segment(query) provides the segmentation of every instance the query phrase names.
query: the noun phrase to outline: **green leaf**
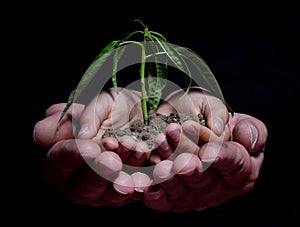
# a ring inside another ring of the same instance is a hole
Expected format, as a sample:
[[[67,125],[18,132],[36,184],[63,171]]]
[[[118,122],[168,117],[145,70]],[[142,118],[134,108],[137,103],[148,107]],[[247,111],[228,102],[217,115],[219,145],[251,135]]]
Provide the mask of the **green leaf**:
[[[167,71],[168,67],[167,63],[167,59],[162,59],[166,62],[164,63],[159,63],[157,54],[161,52],[159,47],[156,42],[148,42],[148,44],[150,43],[151,50],[151,54],[147,56],[150,57],[154,57],[154,62],[148,62],[148,69],[147,73],[148,77],[148,99],[150,110],[156,111],[160,102],[163,90],[165,88],[167,80]],[[147,32],[147,36],[150,40],[154,40],[154,39],[151,33]],[[164,41],[162,37],[157,37],[158,40]]]
[[[165,53],[168,57],[175,65],[176,68],[185,73],[188,77],[188,85],[186,89],[186,91],[184,95],[188,93],[190,86],[191,88],[192,80],[192,76],[188,66],[187,65],[185,61],[177,51],[177,49],[167,42],[161,41],[161,39],[157,37],[153,36],[155,39],[159,44],[161,46]]]
[[[94,77],[96,73],[104,64],[107,60],[110,55],[112,54],[112,50],[117,47],[120,41],[119,40],[115,40],[111,42],[107,45],[107,46],[103,48],[99,55],[95,58],[82,77],[81,81],[80,81],[78,86],[79,92],[82,92],[84,89]]]
[[[63,118],[66,114],[66,113],[70,107],[73,102],[75,94],[76,94],[77,89],[74,89],[70,94],[68,100],[68,101],[58,121],[57,128],[58,129],[59,129],[61,122]]]
[[[125,36],[123,39],[123,41],[126,41],[130,39],[128,38],[132,38],[130,37],[137,35],[138,34],[142,34],[145,32],[141,31],[136,31],[129,33],[126,35]]]
[[[167,66],[166,64],[158,63],[154,63],[150,62],[152,63],[148,63],[148,100],[150,108],[150,110],[152,110],[156,111],[161,99],[163,89],[165,88],[167,79]]]
[[[180,54],[180,55],[191,63],[202,77],[204,79],[208,86],[209,87],[205,89],[211,90],[215,95],[220,97],[223,101],[223,97],[222,92],[218,83],[215,77],[210,69],[206,63],[202,58],[200,55],[189,49],[184,47],[178,47],[177,50]]]
[[[113,40],[115,41],[111,41],[106,47],[105,46],[99,54],[93,61],[85,72],[80,81],[76,87],[70,94],[66,105],[62,113],[58,122],[58,128],[59,128],[61,121],[70,107],[73,102],[74,102],[75,98],[75,94],[78,96],[85,88],[93,78],[96,72],[101,68],[108,58],[108,57],[111,53],[111,50],[116,47],[120,41],[118,40]]]
[[[122,45],[122,43],[119,44],[120,47],[116,49],[116,50],[113,60],[113,64],[112,79],[111,77],[113,84],[113,85],[117,94],[119,93],[118,88],[116,74],[117,76],[118,67],[118,63],[125,51],[126,47],[126,45]]]
[[[133,44],[137,45],[143,48],[142,44],[138,42],[134,41],[122,41],[118,43],[118,47],[116,49],[113,59],[113,66],[112,75],[111,79],[115,90],[118,95],[119,91],[118,93],[117,77],[118,67],[118,63],[122,57],[126,49],[126,45]]]
[[[182,47],[177,47],[176,49],[180,55],[193,65],[198,72],[204,80],[206,83],[208,87],[203,87],[213,93],[213,95],[217,96],[219,98],[225,103],[229,110],[233,113],[232,109],[225,100],[223,96],[223,94],[218,82],[214,75],[206,63],[202,58],[200,55],[188,48]]]
[[[167,39],[161,34],[157,32],[153,31],[149,31],[149,33],[151,36],[152,37],[156,37],[154,38],[158,39],[163,42],[167,42]],[[155,41],[153,39],[150,40]]]

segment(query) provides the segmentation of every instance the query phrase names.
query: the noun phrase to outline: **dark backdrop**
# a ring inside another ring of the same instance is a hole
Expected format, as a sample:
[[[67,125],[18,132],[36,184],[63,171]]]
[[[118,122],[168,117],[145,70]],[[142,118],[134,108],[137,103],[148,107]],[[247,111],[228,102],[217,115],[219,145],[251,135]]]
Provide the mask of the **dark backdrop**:
[[[3,187],[12,193],[5,195],[10,213],[14,215],[11,221],[18,220],[31,224],[61,223],[64,221],[74,223],[82,221],[99,225],[105,224],[118,224],[133,225],[137,222],[144,224],[177,224],[183,221],[200,226],[294,226],[299,223],[298,168],[298,134],[299,76],[298,59],[300,35],[299,30],[299,3],[295,1],[287,1],[276,3],[272,1],[223,1],[198,1],[197,5],[187,2],[159,5],[153,2],[142,2],[138,4],[107,2],[109,3],[58,5],[44,4],[38,5],[18,4],[18,9],[25,9],[19,12],[12,6],[10,16],[13,20],[8,24],[9,30],[5,35],[12,34],[5,46],[9,48],[8,58],[12,64],[6,65],[9,70],[8,79],[12,79],[10,84],[15,90],[13,94],[13,119],[5,122],[11,130],[7,141],[11,143],[5,153],[9,155],[4,164],[9,163],[8,172],[8,183]],[[191,48],[201,55],[208,64],[221,85],[224,95],[235,111],[252,115],[264,121],[269,132],[264,161],[258,181],[253,190],[243,196],[238,196],[219,206],[202,212],[168,213],[157,213],[138,203],[115,208],[111,207],[85,207],[72,204],[57,190],[44,182],[40,174],[44,156],[46,151],[35,144],[32,137],[33,125],[44,116],[44,110],[52,104],[66,101],[69,94],[94,58],[109,41],[119,39],[136,28],[140,28],[134,20],[140,18],[150,29],[163,33],[171,43]]]

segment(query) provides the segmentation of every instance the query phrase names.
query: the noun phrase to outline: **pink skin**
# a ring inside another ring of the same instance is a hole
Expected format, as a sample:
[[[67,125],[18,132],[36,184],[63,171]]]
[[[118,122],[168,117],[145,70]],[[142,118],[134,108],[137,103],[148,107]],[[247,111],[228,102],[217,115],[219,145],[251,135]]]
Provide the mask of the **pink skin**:
[[[194,153],[198,153],[200,144],[202,145],[208,142],[225,141],[229,140],[230,136],[230,130],[228,122],[229,116],[226,106],[217,98],[209,95],[205,95],[199,88],[192,88],[188,94],[189,95],[183,96],[183,91],[178,91],[170,94],[162,104],[158,108],[157,112],[163,114],[168,115],[173,112],[188,113],[193,113],[195,114],[202,113],[206,119],[207,127],[193,121],[188,121],[183,123],[182,127],[177,124],[173,123],[168,126],[165,134],[162,133],[157,136],[155,141],[157,148],[157,153],[153,152],[150,157],[150,161],[153,163],[157,163],[161,160],[172,158],[171,154],[174,154],[175,150],[180,153],[185,152]],[[184,130],[185,132],[183,135],[179,136]],[[191,143],[192,140],[195,143]]]
[[[202,126],[198,124],[193,125],[197,133],[193,135],[188,133],[189,125],[194,122],[187,122],[181,126],[172,124],[168,128],[165,136],[157,139],[159,153],[152,152],[150,157],[153,163],[157,163],[153,172],[153,181],[145,174],[137,172],[130,174],[122,171],[122,162],[136,166],[141,166],[149,152],[146,145],[128,140],[119,142],[112,138],[99,140],[105,128],[118,123],[118,117],[129,116],[128,122],[137,116],[134,111],[139,111],[138,94],[134,92],[126,95],[132,95],[129,103],[135,108],[124,108],[117,110],[110,107],[119,102],[112,89],[111,90],[97,96],[89,107],[84,109],[82,105],[74,104],[57,132],[56,123],[65,104],[55,104],[46,111],[46,117],[37,123],[34,130],[34,139],[39,145],[50,148],[47,155],[45,169],[45,176],[48,181],[59,188],[75,203],[90,205],[121,205],[134,200],[143,200],[148,207],[160,211],[181,211],[193,209],[200,210],[217,205],[238,194],[245,193],[253,187],[263,160],[263,154],[267,133],[265,125],[256,118],[243,114],[236,113],[233,118],[227,116],[210,115],[206,112],[207,122],[213,122],[213,118],[217,116],[222,119],[225,131],[220,133],[214,128],[215,124],[209,123],[211,130],[204,131]],[[81,115],[79,123],[81,126],[87,123],[92,126],[85,133],[78,136],[73,134],[72,117],[76,120]],[[161,113],[170,111],[168,104],[163,104],[160,109]],[[189,96],[193,102],[200,99],[195,92]],[[202,137],[198,140],[199,144],[192,142],[197,136]],[[177,155],[173,157],[171,154],[178,151]],[[136,152],[144,153],[136,157]],[[209,169],[202,165],[208,163]],[[94,114],[92,118],[88,118],[89,114]],[[212,106],[222,106],[218,103]],[[201,110],[197,107],[196,112]],[[205,102],[201,103],[205,106]]]
[[[195,141],[196,136],[208,137],[209,133],[203,133],[203,126],[190,121],[185,123],[181,126],[174,124],[170,125],[167,129],[164,145],[168,147],[168,153],[180,152],[174,159],[163,160],[163,150],[158,146],[159,154],[155,158],[161,160],[155,167],[153,175],[154,179],[153,186],[149,187],[144,194],[143,200],[146,205],[155,210],[162,211],[170,211],[181,212],[187,210],[201,210],[218,205],[236,195],[245,193],[253,188],[263,162],[265,145],[268,134],[266,127],[263,122],[251,116],[244,114],[235,113],[233,117],[229,117],[228,122],[228,128],[232,136],[230,140],[227,135],[221,140],[216,137],[211,135],[209,142],[203,144],[203,138],[197,139],[198,145]],[[161,106],[165,114],[173,109],[166,103]],[[194,94],[190,97],[196,104],[199,99],[199,94],[194,96]],[[189,129],[192,124],[195,132],[192,136]],[[180,105],[178,98],[177,104]],[[173,132],[177,130],[178,134]],[[173,133],[173,137],[169,135]]]
[[[103,145],[106,150],[115,151],[120,157],[123,163],[134,166],[141,166],[147,158],[149,151],[147,144],[142,142],[137,143],[130,137],[122,138],[118,141],[113,138],[101,138],[105,131],[105,130],[112,127],[117,128],[128,127],[130,123],[136,119],[143,119],[142,114],[140,101],[141,99],[140,93],[135,91],[119,88],[119,94],[117,94],[113,88],[102,92],[92,100],[88,106],[84,109],[81,115],[79,124],[81,129],[78,134],[78,138],[83,139],[92,139],[98,143]]]
[[[114,151],[118,151],[121,144],[115,144],[110,142],[110,138],[104,140],[103,146],[99,146],[99,138],[101,135],[97,132],[90,131],[78,136],[74,133],[72,121],[79,122],[79,116],[83,115],[87,108],[79,104],[73,104],[67,115],[63,120],[58,130],[56,126],[62,111],[66,103],[54,104],[46,110],[45,118],[36,123],[33,134],[35,142],[44,147],[49,147],[49,151],[46,158],[44,173],[46,179],[61,190],[75,203],[93,205],[114,205],[118,206],[134,200],[140,200],[143,192],[151,182],[150,178],[143,173],[130,175],[122,170],[122,161],[119,155]],[[96,99],[101,101],[101,109],[108,110],[101,113],[103,117],[99,123],[102,127],[101,130],[110,126],[112,121],[107,117],[112,115],[111,111],[116,97],[115,93],[104,92]],[[142,156],[129,158],[125,159],[129,162],[138,165],[144,161],[147,156],[148,149],[145,145],[140,143],[133,148],[142,153]],[[136,93],[131,93],[132,97],[132,104],[135,104]],[[125,112],[120,112],[120,117],[128,113],[128,109],[122,107]],[[80,121],[87,123],[83,117]],[[91,136],[91,140],[86,138]],[[95,122],[87,122],[91,123],[95,124]]]

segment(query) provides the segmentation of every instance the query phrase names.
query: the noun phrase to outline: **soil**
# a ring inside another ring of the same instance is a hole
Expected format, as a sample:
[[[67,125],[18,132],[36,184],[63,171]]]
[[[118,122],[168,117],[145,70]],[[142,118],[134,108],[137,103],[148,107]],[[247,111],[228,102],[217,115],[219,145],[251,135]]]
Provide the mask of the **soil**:
[[[162,114],[158,114],[150,110],[149,115],[149,124],[146,126],[142,120],[135,120],[128,128],[118,129],[109,129],[104,133],[103,137],[113,136],[118,139],[123,136],[131,136],[137,141],[142,141],[146,142],[150,150],[154,150],[156,148],[154,144],[154,139],[156,135],[162,132],[164,133],[167,126],[171,123],[176,123],[181,124],[188,120],[192,120],[206,126],[206,122],[204,116],[201,114],[193,114],[173,113],[167,116]]]

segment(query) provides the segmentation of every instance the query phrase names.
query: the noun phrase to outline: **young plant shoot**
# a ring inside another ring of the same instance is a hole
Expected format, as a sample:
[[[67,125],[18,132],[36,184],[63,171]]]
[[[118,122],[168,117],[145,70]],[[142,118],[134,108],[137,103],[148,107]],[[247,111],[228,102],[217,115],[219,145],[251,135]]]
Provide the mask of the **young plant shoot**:
[[[193,51],[187,48],[173,45],[167,42],[167,39],[161,34],[157,32],[149,30],[147,26],[140,20],[135,20],[142,25],[143,30],[139,30],[128,33],[122,40],[114,40],[104,47],[98,56],[94,60],[85,72],[76,88],[70,94],[67,103],[62,113],[58,122],[58,128],[66,113],[75,99],[75,95],[83,91],[99,69],[109,62],[108,59],[112,56],[111,75],[111,80],[118,95],[118,86],[117,79],[118,65],[124,56],[126,49],[129,45],[136,45],[140,50],[140,67],[139,71],[141,91],[141,106],[143,114],[144,125],[148,125],[148,116],[149,110],[156,111],[161,100],[163,90],[166,86],[166,82],[168,78],[167,71],[168,66],[171,65],[183,72],[183,76],[187,79],[187,84],[184,95],[188,93],[193,81],[192,71],[196,70],[205,81],[209,91],[221,98],[231,112],[234,113],[223,98],[222,92],[216,79],[207,65],[199,55]]]

